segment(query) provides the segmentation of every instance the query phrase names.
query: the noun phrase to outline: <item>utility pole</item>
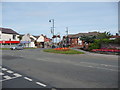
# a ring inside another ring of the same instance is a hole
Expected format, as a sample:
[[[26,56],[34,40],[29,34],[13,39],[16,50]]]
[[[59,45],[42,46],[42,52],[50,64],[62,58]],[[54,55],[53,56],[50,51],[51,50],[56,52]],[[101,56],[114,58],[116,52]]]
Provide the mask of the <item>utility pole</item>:
[[[52,24],[51,32],[53,35],[52,40],[53,38],[53,46],[54,44],[54,27],[55,29],[54,24],[54,19],[52,19],[48,21],[53,23]]]
[[[68,27],[66,27],[66,36],[67,34],[66,41],[66,46],[70,45],[69,44],[69,42],[68,38],[69,40],[68,35]]]

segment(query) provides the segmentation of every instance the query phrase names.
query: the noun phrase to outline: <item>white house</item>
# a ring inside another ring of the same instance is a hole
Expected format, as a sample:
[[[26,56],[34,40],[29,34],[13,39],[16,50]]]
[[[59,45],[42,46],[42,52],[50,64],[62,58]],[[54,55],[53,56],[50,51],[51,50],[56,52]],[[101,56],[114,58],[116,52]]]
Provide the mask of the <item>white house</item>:
[[[45,39],[43,35],[40,35],[37,40],[37,42],[44,42]]]
[[[23,35],[20,43],[24,44],[26,47],[35,47],[35,43],[34,43],[36,39],[35,37],[29,34],[25,34],[24,37]]]
[[[19,38],[19,34],[13,30],[8,28],[0,28],[0,42],[2,46],[3,44],[3,48],[6,44],[6,46],[9,45],[14,45],[20,43]]]
[[[41,47],[44,48],[45,37],[42,33],[37,39],[36,41],[37,43],[37,47]]]
[[[19,37],[18,39],[19,34],[11,29],[5,28],[0,28],[0,40],[5,41],[19,41]]]

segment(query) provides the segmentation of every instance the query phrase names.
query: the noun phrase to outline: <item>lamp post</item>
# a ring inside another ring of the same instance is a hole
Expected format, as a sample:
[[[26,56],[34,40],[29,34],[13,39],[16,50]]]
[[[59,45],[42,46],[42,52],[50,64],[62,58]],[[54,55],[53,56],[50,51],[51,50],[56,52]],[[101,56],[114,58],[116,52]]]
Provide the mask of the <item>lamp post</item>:
[[[53,38],[53,46],[54,44],[54,27],[55,29],[54,24],[54,19],[50,19],[49,22],[53,22],[52,23],[51,33],[53,34],[52,40]]]
[[[66,41],[66,46],[68,46],[69,42],[68,38],[69,40],[68,35],[68,27],[66,27],[66,36],[67,34]]]

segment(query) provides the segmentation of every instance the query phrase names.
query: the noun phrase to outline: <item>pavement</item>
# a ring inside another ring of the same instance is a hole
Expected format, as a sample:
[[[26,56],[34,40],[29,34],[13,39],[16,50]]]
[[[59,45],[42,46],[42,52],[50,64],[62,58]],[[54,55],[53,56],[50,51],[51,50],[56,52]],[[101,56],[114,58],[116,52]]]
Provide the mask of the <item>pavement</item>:
[[[91,55],[100,56],[111,56],[109,57],[114,56],[112,57],[117,56],[118,58],[119,55],[106,54],[103,54],[91,52],[82,50],[83,49],[71,48],[78,51],[83,52],[87,55]]]
[[[87,53],[83,54],[75,55],[71,55],[55,54],[51,53],[43,52],[43,49],[30,49],[26,50],[3,50],[2,53],[2,66],[8,70],[6,73],[10,70],[18,74],[22,75],[23,76],[3,81],[2,80],[4,89],[5,88],[9,88],[13,87],[13,88],[17,87],[21,88],[25,87],[26,88],[47,88],[47,87],[56,88],[117,88],[118,86],[118,56],[114,55],[99,55]],[[4,73],[6,77],[10,75]],[[16,85],[12,85],[12,83],[18,84]],[[37,83],[35,82],[39,82],[39,86]],[[41,85],[45,85],[47,86],[45,87]],[[10,76],[13,75],[12,73]],[[27,79],[24,78],[27,77]]]

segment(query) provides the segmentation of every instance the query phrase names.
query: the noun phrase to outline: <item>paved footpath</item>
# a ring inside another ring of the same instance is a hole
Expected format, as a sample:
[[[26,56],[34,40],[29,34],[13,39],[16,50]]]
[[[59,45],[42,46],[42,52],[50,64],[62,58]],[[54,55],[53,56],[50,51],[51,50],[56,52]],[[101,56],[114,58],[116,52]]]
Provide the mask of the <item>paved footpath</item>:
[[[86,51],[80,49],[72,48],[73,49],[78,51],[83,52],[87,55],[91,55],[100,56],[106,56],[115,57],[119,55],[117,55],[105,54],[96,53],[92,52]]]

